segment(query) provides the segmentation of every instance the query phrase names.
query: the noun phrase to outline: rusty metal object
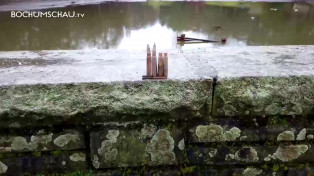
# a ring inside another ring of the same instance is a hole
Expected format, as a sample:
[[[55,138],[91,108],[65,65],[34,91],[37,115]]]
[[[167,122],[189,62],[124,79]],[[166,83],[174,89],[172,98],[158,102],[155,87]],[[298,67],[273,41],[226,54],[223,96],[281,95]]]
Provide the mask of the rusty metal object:
[[[153,47],[152,58],[152,74],[153,76],[157,76],[157,61],[156,50],[156,46],[155,43]]]
[[[177,42],[195,42],[200,43],[198,42],[205,43],[220,42],[220,41],[215,40],[211,40],[201,39],[193,38],[185,37],[185,34],[181,34],[183,35],[177,37]]]
[[[148,79],[154,79],[152,80],[161,79],[167,79],[167,77],[163,76],[154,76],[156,77],[152,76],[145,76],[147,75],[143,76],[142,77],[143,80]]]
[[[142,76],[142,79],[167,79],[168,73],[168,58],[167,53],[164,53],[164,58],[162,53],[159,53],[158,59],[158,63],[157,64],[156,50],[156,46],[154,43],[153,49],[151,54],[149,45],[147,45],[147,56],[146,60],[147,64],[146,66],[147,68],[146,75]]]
[[[166,53],[164,53],[163,63],[164,67],[164,75],[167,79],[168,75],[168,54]]]
[[[158,60],[158,76],[163,76],[164,74],[164,68],[163,57],[162,53],[159,53]]]
[[[181,36],[179,37],[177,37],[177,41],[185,41],[185,34],[181,34]]]
[[[147,53],[147,76],[152,76],[152,62],[151,53],[149,53],[151,52]]]
[[[150,48],[150,47],[147,43],[147,53],[151,53]]]

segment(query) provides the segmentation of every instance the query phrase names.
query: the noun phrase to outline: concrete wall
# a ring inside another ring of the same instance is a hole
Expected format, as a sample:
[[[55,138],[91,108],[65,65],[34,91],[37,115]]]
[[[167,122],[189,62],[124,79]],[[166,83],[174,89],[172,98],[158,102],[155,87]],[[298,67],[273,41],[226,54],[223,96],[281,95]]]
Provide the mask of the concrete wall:
[[[259,175],[314,175],[314,151],[312,146],[314,141],[314,46],[265,46],[263,47],[216,47],[203,49],[185,50],[181,53],[174,51],[167,51],[169,55],[169,79],[161,81],[140,81],[141,77],[145,72],[145,51],[88,50],[84,51],[38,51],[0,52],[0,174],[6,175],[62,173],[72,175],[213,175],[221,176],[236,175],[254,176]]]
[[[217,81],[209,80],[124,82],[110,83],[90,83],[4,86],[0,87],[0,124],[1,128],[0,143],[0,174],[15,175],[26,173],[56,173],[83,172],[87,175],[151,175],[155,174],[164,175],[279,175],[297,175],[301,173],[313,174],[314,151],[311,146],[314,139],[313,117],[314,111],[314,76],[296,76],[292,77],[232,78]]]

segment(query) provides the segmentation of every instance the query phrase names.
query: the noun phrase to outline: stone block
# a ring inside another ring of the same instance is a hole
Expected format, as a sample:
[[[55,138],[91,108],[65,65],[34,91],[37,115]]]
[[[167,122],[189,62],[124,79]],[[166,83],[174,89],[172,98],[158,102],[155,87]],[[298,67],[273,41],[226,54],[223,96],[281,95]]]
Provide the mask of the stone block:
[[[103,171],[95,171],[93,172],[93,176],[136,176],[175,176],[182,175],[179,167],[165,167],[161,168],[151,167],[141,167],[139,168],[114,169]]]
[[[313,176],[314,174],[314,168],[312,167],[306,167],[304,168],[299,169],[297,168],[290,168],[289,167],[288,172],[287,176]]]
[[[47,126],[68,124],[91,124],[99,122],[163,119],[181,119],[201,116],[210,113],[212,96],[212,80],[192,80],[186,81],[167,80],[163,81],[150,81],[128,82],[98,83],[53,84],[41,85],[22,85],[0,86],[0,127],[4,128],[13,127],[38,126]]]
[[[288,145],[269,146],[265,145],[247,145],[240,147],[235,147],[231,145],[221,145],[209,147],[199,146],[189,146],[188,154],[188,158],[191,164],[203,164],[214,165],[237,164],[243,164],[250,165],[248,164],[267,163],[290,163],[309,162],[313,162],[314,149],[308,144],[292,144]]]
[[[196,125],[189,129],[188,138],[188,143],[206,143],[229,142],[257,142],[272,141],[276,142],[291,141],[310,141],[314,140],[313,138],[314,132],[314,128],[308,128],[300,127],[290,128],[285,126],[277,125],[271,126],[267,126],[247,127],[236,124],[235,125],[228,123],[224,124],[212,123],[199,123],[199,125]]]
[[[34,156],[36,155],[21,156],[5,158],[0,158],[0,174],[9,175],[14,175],[29,174],[33,175],[38,174],[64,173],[71,172],[86,171],[88,167],[86,160],[86,153],[79,151],[72,151],[70,152],[54,152],[50,154],[39,156],[41,155]]]
[[[259,140],[258,131],[257,129],[249,128],[250,129],[242,128],[238,128],[238,126],[234,125],[219,125],[214,123],[211,123],[207,124],[203,124],[197,125],[189,129],[188,138],[188,142],[191,143],[204,143],[211,142],[209,143],[225,142],[246,141],[257,141]]]
[[[132,167],[146,165],[154,166],[161,165],[176,165],[183,162],[185,146],[184,131],[179,127],[174,124],[167,127],[163,126],[156,126],[152,124],[144,124],[142,127],[133,129],[120,127],[114,128],[107,128],[103,130],[91,132],[91,148],[91,157],[93,165],[96,168],[128,167]]]
[[[0,153],[5,153],[30,152],[47,151],[58,150],[69,150],[80,149],[85,148],[85,140],[84,136],[81,132],[74,130],[64,130],[63,132],[55,133],[47,131],[41,130],[36,132],[32,135],[0,135]]]
[[[314,102],[314,76],[293,76],[289,77],[264,77],[242,78],[232,78],[219,80],[215,88],[213,103],[213,116],[247,116],[254,115],[258,116],[277,115],[305,115],[314,114],[314,110],[313,106]]]
[[[274,167],[276,169],[268,168],[267,169],[254,166],[231,166],[219,167],[192,165],[193,166],[166,167],[160,168],[156,167],[136,168],[120,169],[116,169],[104,171],[94,171],[92,175],[99,176],[123,176],[128,175],[135,176],[139,175],[146,176],[179,176],[177,175],[184,176],[231,176],[229,175],[236,176],[261,176],[265,175],[270,176],[284,176],[285,174],[283,169],[278,166]]]

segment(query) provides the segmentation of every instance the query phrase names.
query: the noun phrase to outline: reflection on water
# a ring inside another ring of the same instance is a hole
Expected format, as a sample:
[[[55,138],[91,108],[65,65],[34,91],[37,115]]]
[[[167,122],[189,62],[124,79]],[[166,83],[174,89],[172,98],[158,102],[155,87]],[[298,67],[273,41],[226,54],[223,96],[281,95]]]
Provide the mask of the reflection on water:
[[[85,13],[85,18],[65,18],[61,19],[33,18],[14,19],[10,18],[10,12],[0,12],[0,50],[21,50],[64,49],[83,49],[88,48],[111,49],[145,49],[146,45],[155,42],[160,49],[179,47],[176,43],[176,36],[182,33],[189,37],[220,40],[223,36],[227,38],[227,45],[287,45],[314,44],[314,7],[308,4],[284,3],[259,3],[219,2],[165,2],[150,1],[146,2],[136,2],[131,3],[127,2],[109,2],[98,5],[80,6],[68,7],[60,9],[49,9],[52,10],[73,11]],[[184,45],[183,48],[190,47],[205,47],[213,44],[196,44]]]

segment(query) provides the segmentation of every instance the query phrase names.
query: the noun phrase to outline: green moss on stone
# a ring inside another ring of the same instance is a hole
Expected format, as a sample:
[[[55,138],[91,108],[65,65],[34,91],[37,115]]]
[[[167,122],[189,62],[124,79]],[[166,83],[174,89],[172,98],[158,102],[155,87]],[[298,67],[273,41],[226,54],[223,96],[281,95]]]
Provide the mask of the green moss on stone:
[[[173,152],[174,146],[174,141],[172,137],[170,136],[170,132],[164,129],[161,129],[157,131],[150,142],[151,143],[148,143],[146,148],[145,151],[149,153],[151,157],[151,161],[150,164],[153,165],[173,164],[177,161],[176,160],[175,153]]]
[[[196,167],[197,166],[192,166],[188,167],[185,167],[181,169],[183,174],[191,173],[195,171]]]
[[[195,135],[198,137],[200,141],[209,142],[215,142],[230,141],[234,141],[238,138],[239,138],[241,134],[241,130],[239,128],[235,127],[234,127],[229,130],[225,130],[219,125],[212,124],[208,125],[200,125],[196,127]]]
[[[0,160],[0,174],[5,174],[7,172],[8,166],[2,162]]]
[[[83,162],[86,161],[86,157],[85,153],[75,153],[73,154],[69,157],[71,161],[76,162],[81,162],[79,161]]]
[[[259,158],[256,150],[252,147],[243,147],[242,149],[238,150],[235,154],[235,159],[239,161],[251,162],[255,162],[259,160]]]
[[[279,171],[280,167],[279,165],[273,165],[272,171],[273,170],[275,172]]]
[[[285,131],[281,133],[280,133],[277,138],[277,141],[291,141],[295,140],[295,136],[293,131]]]
[[[299,157],[308,150],[308,146],[303,144],[299,144],[301,145],[296,145],[280,146],[272,156],[273,159],[278,159],[284,162],[290,161],[298,158]]]
[[[49,176],[93,176],[93,172],[91,170],[86,172],[84,171],[80,171],[68,173],[62,174],[55,173],[53,174],[49,174]],[[47,176],[47,174],[36,174],[36,176]],[[26,174],[23,176],[30,176],[34,174],[32,174]]]
[[[269,122],[270,125],[275,125],[286,126],[284,127],[289,126],[289,122],[284,118],[283,118],[276,116],[272,116],[274,117],[270,117]]]
[[[297,136],[296,140],[305,140],[306,139],[306,135],[307,131],[305,128],[301,130]]]
[[[293,76],[289,77],[268,77],[242,78],[220,79],[215,89],[213,104],[213,114],[216,116],[229,116],[270,115],[303,115],[314,114],[313,103],[314,97],[312,96],[314,93],[314,77],[310,76]]]
[[[148,163],[149,159],[148,158],[148,154],[145,153],[146,144],[143,141],[142,137],[143,133],[136,131],[131,132],[123,130],[119,131],[120,130],[108,130],[105,141],[104,139],[101,144],[100,148],[97,149],[97,154],[100,156],[94,155],[93,158],[93,164],[96,168],[105,166],[106,167],[119,167],[136,166],[140,163]]]
[[[53,156],[54,155],[58,155],[62,154],[62,151],[60,150],[55,150],[57,151],[52,151]]]
[[[246,168],[243,172],[243,174],[241,175],[246,176],[255,176],[260,175],[264,172],[262,170],[255,168]]]
[[[32,154],[35,156],[40,157],[41,156],[41,152],[33,152]]]
[[[59,147],[63,147],[67,145],[68,143],[72,141],[75,142],[79,141],[80,139],[78,135],[79,134],[66,133],[68,134],[65,134],[61,135],[54,139],[53,143],[57,146]]]
[[[146,120],[142,118],[150,119],[156,116],[166,118],[172,117],[172,119],[192,117],[199,117],[210,112],[212,96],[211,90],[212,86],[212,80],[197,80],[181,81],[166,80],[162,81],[117,82],[111,83],[88,83],[68,84],[46,85],[23,85],[0,87],[0,118],[2,122],[0,125],[7,127],[14,122],[29,126],[42,125],[55,125],[64,122],[75,125],[84,122],[88,123],[99,122],[103,122],[113,120],[128,120],[140,117],[139,120]],[[84,117],[88,116],[88,122]]]

